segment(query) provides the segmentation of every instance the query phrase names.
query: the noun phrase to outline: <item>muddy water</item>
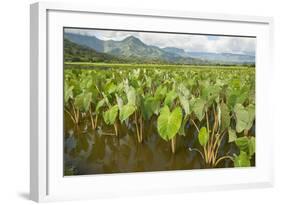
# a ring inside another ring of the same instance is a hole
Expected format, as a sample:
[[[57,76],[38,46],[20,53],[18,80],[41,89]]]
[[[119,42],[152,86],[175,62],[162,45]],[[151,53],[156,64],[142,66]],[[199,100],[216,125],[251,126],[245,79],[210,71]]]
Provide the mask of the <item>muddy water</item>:
[[[118,124],[119,137],[112,135],[114,131],[113,127],[101,123],[96,130],[93,130],[88,119],[83,119],[79,126],[75,126],[65,114],[64,129],[64,175],[78,175],[116,173],[156,171],[178,170],[197,169],[207,168],[199,153],[193,151],[189,151],[189,147],[201,149],[198,141],[196,129],[188,122],[186,126],[186,136],[181,136],[177,135],[176,142],[176,153],[172,155],[170,144],[159,137],[156,127],[156,119],[146,122],[144,132],[144,139],[142,143],[138,143],[134,124]],[[227,143],[227,137],[224,137],[220,148],[219,155],[239,153],[239,151],[234,143]],[[222,160],[217,167],[233,167],[233,162],[230,160]]]

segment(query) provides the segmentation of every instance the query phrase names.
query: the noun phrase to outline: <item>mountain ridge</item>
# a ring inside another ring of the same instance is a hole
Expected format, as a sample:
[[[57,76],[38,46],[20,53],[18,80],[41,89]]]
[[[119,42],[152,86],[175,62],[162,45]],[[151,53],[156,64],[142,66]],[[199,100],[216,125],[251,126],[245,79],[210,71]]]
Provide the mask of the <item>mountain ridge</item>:
[[[148,45],[143,42],[138,38],[134,36],[128,36],[122,40],[118,41],[112,40],[101,40],[95,36],[91,36],[67,32],[64,34],[64,38],[72,42],[82,46],[90,48],[100,53],[104,53],[122,59],[129,61],[141,62],[148,63],[155,63],[159,62],[163,63],[184,64],[213,64],[217,63],[226,64],[255,64],[255,56],[246,55],[229,53],[222,53],[200,52],[187,52],[183,49],[175,47],[168,47],[162,48],[152,45]]]

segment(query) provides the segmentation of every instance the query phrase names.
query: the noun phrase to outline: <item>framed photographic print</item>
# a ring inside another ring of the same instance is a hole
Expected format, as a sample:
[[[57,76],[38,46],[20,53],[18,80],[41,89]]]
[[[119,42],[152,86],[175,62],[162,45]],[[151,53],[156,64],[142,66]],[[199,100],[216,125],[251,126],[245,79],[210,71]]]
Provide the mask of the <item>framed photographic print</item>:
[[[265,109],[271,105],[267,97],[272,75],[272,19],[267,17],[258,17],[164,11],[98,8],[93,5],[85,5],[46,3],[36,3],[31,6],[31,179],[31,199],[37,201],[66,200],[76,199],[134,195],[152,193],[163,193],[271,186],[273,182],[272,147],[273,136],[269,128],[271,116]]]

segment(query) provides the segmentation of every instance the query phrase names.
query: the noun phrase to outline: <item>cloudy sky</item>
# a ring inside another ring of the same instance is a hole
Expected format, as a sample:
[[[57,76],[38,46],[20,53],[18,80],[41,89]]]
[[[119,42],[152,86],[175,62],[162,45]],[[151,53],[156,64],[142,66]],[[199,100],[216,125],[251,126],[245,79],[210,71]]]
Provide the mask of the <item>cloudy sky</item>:
[[[157,46],[161,48],[166,47],[174,47],[181,48],[188,52],[213,52],[220,53],[224,52],[242,54],[255,53],[256,42],[255,38],[241,37],[212,36],[208,35],[201,35],[179,34],[156,33],[142,32],[113,31],[102,30],[78,29],[65,29],[66,32],[76,33],[85,35],[94,36],[102,40],[113,40],[120,41],[129,36],[134,36],[138,38],[146,44],[151,45]]]

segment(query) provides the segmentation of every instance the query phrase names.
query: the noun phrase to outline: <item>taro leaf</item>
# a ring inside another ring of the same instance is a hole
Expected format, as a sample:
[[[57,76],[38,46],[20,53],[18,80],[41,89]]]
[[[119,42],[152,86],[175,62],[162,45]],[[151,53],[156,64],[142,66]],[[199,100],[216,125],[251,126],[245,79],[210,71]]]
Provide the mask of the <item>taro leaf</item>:
[[[219,96],[220,87],[218,86],[214,85],[212,86],[207,86],[202,89],[202,97],[207,101],[209,105],[211,105],[215,99]]]
[[[64,102],[67,103],[70,98],[73,98],[73,90],[74,86],[68,86],[66,83],[64,91]]]
[[[125,121],[127,119],[135,112],[136,108],[135,106],[130,104],[127,104],[121,107],[123,108],[120,111],[119,118],[121,122]]]
[[[221,126],[221,119],[222,117],[221,108],[218,104],[217,107],[218,122],[219,126]]]
[[[122,82],[118,84],[116,88],[116,92],[120,92],[124,90],[124,86],[123,82]]]
[[[184,120],[183,118],[180,129],[178,133],[179,133],[179,135],[185,136],[185,127],[187,122],[189,118],[188,119],[187,114],[185,118],[184,116]]]
[[[75,107],[82,111],[87,112],[89,110],[90,102],[91,104],[92,94],[90,93],[81,93],[81,94],[75,97],[75,99],[74,103]]]
[[[229,127],[230,123],[230,112],[226,104],[225,103],[221,103],[220,107],[221,113],[221,130],[223,131]]]
[[[190,93],[190,92],[182,83],[177,87],[177,91],[180,103],[185,112],[185,115],[189,115],[190,113],[190,109],[189,98],[188,100]]]
[[[92,86],[93,82],[93,80],[91,78],[87,77],[86,78],[81,81],[83,82],[80,82],[80,86],[83,90],[87,90]]]
[[[160,86],[156,89],[155,94],[156,95],[154,95],[157,99],[161,101],[162,100],[165,98],[167,91],[167,90],[166,86]]]
[[[236,104],[240,104],[242,105],[245,101],[248,98],[249,94],[247,89],[243,89],[241,90],[230,90],[228,95],[227,98],[227,103],[228,107],[232,110],[234,109]]]
[[[110,125],[114,124],[115,121],[118,114],[118,105],[115,105],[105,112],[104,111],[103,117],[106,124]]]
[[[150,96],[146,97],[148,98],[145,98],[143,105],[143,110],[142,110],[144,118],[147,120],[148,119],[154,114],[158,112],[160,105],[160,101],[158,100],[154,97]]]
[[[249,130],[252,126],[255,116],[255,110],[254,105],[249,105],[246,109],[243,105],[239,104],[236,104],[234,108],[234,111],[236,115],[236,131],[239,133],[246,129],[247,130]]]
[[[240,151],[248,152],[249,143],[248,142],[248,137],[244,136],[245,137],[240,137],[235,140],[236,145],[239,147]]]
[[[207,143],[209,139],[209,137],[206,127],[202,127],[199,132],[198,136],[199,142],[201,146],[205,146]]]
[[[185,113],[185,115],[189,115],[190,113],[190,106],[188,98],[183,96],[179,96],[180,104],[181,104],[183,109],[184,109]]]
[[[246,152],[249,156],[252,156],[255,152],[255,137],[249,137],[246,136],[238,138],[235,140],[236,145],[239,147],[240,151]]]
[[[250,94],[246,91],[240,91],[240,92],[236,97],[236,102],[235,103],[243,104],[249,95]]]
[[[249,117],[250,118],[249,121],[248,125],[247,130],[251,129],[251,128],[253,124],[253,122],[255,118],[255,106],[253,104],[249,104],[251,105],[248,105],[248,109]]]
[[[185,84],[180,83],[182,84],[180,84],[176,87],[178,95],[178,96],[182,96],[188,99],[189,95],[190,95],[190,91],[183,85]]]
[[[114,93],[116,91],[117,87],[113,82],[110,82],[106,84],[105,88],[105,92],[108,94]]]
[[[237,167],[247,167],[251,166],[250,159],[247,154],[246,152],[240,151],[240,153],[238,157],[237,155],[234,159],[234,166]]]
[[[203,117],[204,119],[205,111],[204,113],[205,101],[203,99],[197,98],[196,99],[192,99],[190,103],[191,103],[191,109],[199,120],[202,121]]]
[[[128,104],[133,105],[137,104],[136,103],[136,91],[134,87],[130,86],[127,93],[125,94],[127,94]]]
[[[236,104],[234,108],[234,111],[236,115],[236,130],[239,134],[241,132],[248,127],[248,124],[250,119],[249,114],[246,109],[245,109],[243,105],[239,104]]]
[[[236,98],[238,97],[234,94],[232,94],[228,96],[227,101],[228,107],[232,110],[234,107],[236,103]]]
[[[229,138],[228,142],[230,143],[235,141],[237,138],[236,131],[230,128],[229,130],[228,128],[228,134]]]
[[[255,152],[255,137],[251,137],[248,142],[249,144],[249,155],[252,156]]]
[[[116,95],[116,99],[119,110],[121,110],[123,106],[123,101],[121,97],[119,97],[116,93],[115,97]]]
[[[171,107],[173,103],[173,102],[177,97],[177,93],[173,90],[169,92],[168,92],[165,99],[164,104],[168,106],[169,107]]]
[[[230,82],[230,86],[235,89],[240,89],[241,83],[240,79],[234,79]]]
[[[98,115],[100,108],[104,106],[105,102],[105,100],[103,99],[101,100],[97,103],[96,108],[95,110]]]
[[[160,110],[160,114],[157,120],[157,126],[158,132],[161,137],[162,138],[167,141],[175,137],[180,128],[182,120],[182,111],[180,107],[176,107],[171,113],[168,106],[165,106]]]

